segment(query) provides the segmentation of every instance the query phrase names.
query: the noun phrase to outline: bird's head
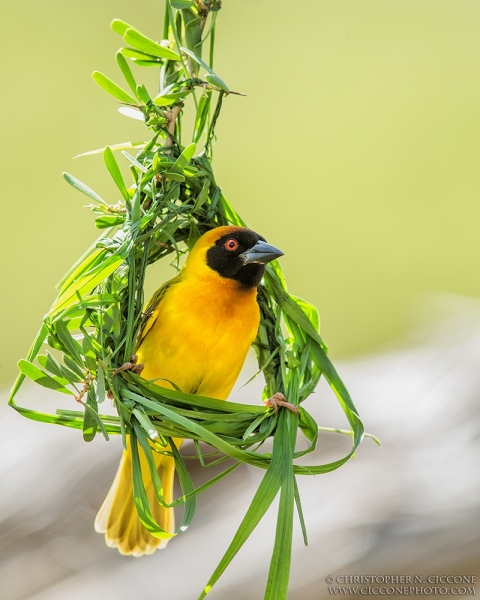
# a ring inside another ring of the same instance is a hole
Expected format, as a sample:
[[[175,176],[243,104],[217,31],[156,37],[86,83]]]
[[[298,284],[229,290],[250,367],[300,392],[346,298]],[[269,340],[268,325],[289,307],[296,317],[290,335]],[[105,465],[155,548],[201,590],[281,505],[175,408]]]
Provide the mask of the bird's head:
[[[213,275],[237,283],[244,288],[255,288],[259,285],[267,263],[283,255],[281,251],[266,242],[264,238],[250,229],[233,226],[222,226],[209,231],[201,236],[190,253],[185,266],[185,270],[206,275]]]

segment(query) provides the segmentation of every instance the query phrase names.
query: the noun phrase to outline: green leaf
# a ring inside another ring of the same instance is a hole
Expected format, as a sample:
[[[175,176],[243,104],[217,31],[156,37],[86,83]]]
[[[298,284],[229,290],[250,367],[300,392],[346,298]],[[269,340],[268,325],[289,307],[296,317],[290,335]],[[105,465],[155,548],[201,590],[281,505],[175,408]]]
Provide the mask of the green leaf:
[[[213,218],[214,215],[217,207],[218,202],[221,196],[221,189],[218,187],[216,187],[211,195],[211,200],[207,210],[207,218]]]
[[[174,180],[174,181],[183,182],[185,181],[185,177],[182,175],[178,173],[172,172],[165,172],[164,175],[166,178]]]
[[[134,48],[140,51],[157,57],[175,61],[180,60],[180,56],[175,52],[169,48],[162,46],[154,41],[145,36],[135,29],[133,28],[128,28],[123,35],[125,42],[132,46]]]
[[[110,147],[106,145],[103,155],[105,164],[119,190],[126,201],[129,202],[130,198],[126,187],[117,162],[115,157]]]
[[[101,415],[94,412],[93,414],[98,418],[98,424],[104,435],[110,433],[120,435],[120,418],[110,415]],[[57,409],[55,414],[64,417],[74,417],[75,423],[74,425],[68,425],[79,429],[83,429],[84,416],[85,412]],[[86,406],[83,402],[82,406]],[[52,421],[44,421],[48,423]],[[63,425],[64,423],[57,423]]]
[[[294,480],[295,485],[295,489],[294,494],[296,508],[300,523],[305,546],[308,546],[308,538],[306,528],[301,501],[297,484],[296,477]]]
[[[320,326],[318,309],[312,304],[300,298],[290,294],[290,297],[305,314],[309,320],[312,324],[315,330],[318,331]]]
[[[193,14],[189,9],[187,9],[182,11],[185,29],[185,38],[189,49],[197,54],[201,57],[201,45],[202,33],[200,27],[200,25],[202,18]]]
[[[209,113],[211,100],[211,93],[207,93],[200,98],[196,115],[195,125],[193,139],[196,144],[200,139],[205,128],[205,127]]]
[[[127,30],[132,28],[132,26],[124,21],[119,19],[115,19],[111,22],[110,26],[113,31],[123,36],[124,34]]]
[[[85,410],[83,428],[83,435],[84,441],[89,442],[93,440],[96,434],[98,426],[98,408],[96,400],[94,394],[90,388],[87,398],[87,403],[81,403],[85,406]]]
[[[190,227],[188,240],[187,244],[190,252],[199,238],[200,234],[198,228],[193,220],[192,221]]]
[[[186,176],[192,178],[204,178],[206,174],[192,165],[187,165],[189,166],[185,167],[183,171]]]
[[[177,506],[184,503],[184,511],[182,520],[180,524],[176,529],[175,534],[186,530],[190,524],[195,514],[196,504],[196,500],[195,496],[200,492],[200,489],[195,489],[187,469],[172,439],[168,438],[168,442],[175,461],[175,468],[182,491],[182,496],[179,500],[175,501],[170,504],[166,504],[163,495],[162,483],[158,475],[158,472],[153,459],[151,446],[142,428],[134,424],[135,433],[141,446],[148,465],[158,502],[163,506]],[[149,506],[147,505],[150,520],[154,522]],[[200,488],[207,489],[212,483],[208,482]],[[220,474],[220,478],[224,477],[226,472]]]
[[[294,502],[295,482],[292,467],[293,445],[285,425],[280,441],[282,445],[281,459],[283,463],[282,468],[283,474],[279,505],[274,550],[272,556],[264,600],[287,600],[292,546]],[[283,418],[284,422],[292,415],[284,413]],[[278,430],[282,430],[281,423]]]
[[[183,172],[183,169],[189,164],[195,153],[196,147],[196,143],[191,143],[190,145],[186,146],[171,168],[170,170],[170,174],[173,172],[179,173]]]
[[[364,428],[356,409],[346,388],[335,369],[333,365],[322,348],[317,344],[312,344],[312,355],[316,363],[321,370],[335,394],[354,432],[352,453],[362,440],[364,432]]]
[[[276,538],[273,555],[272,555],[266,591],[264,600],[287,600],[291,557],[293,528],[294,498],[294,480],[293,475],[287,478],[282,485],[277,519]]]
[[[152,101],[148,92],[145,86],[143,84],[137,86],[137,93],[138,97],[142,100],[143,103],[147,105]]]
[[[141,419],[145,418],[147,423],[147,434],[150,426],[148,417],[143,413],[137,409],[134,409],[134,414],[140,424],[133,422],[135,434],[142,449],[148,465],[156,497],[159,504],[165,507],[172,506],[165,502],[163,495],[163,487],[153,456],[152,447],[145,431],[145,428],[138,417],[139,412],[142,416]],[[157,440],[159,437],[157,433]],[[154,429],[152,424],[152,429]]]
[[[265,419],[269,417],[268,413],[264,413],[266,414],[260,415],[250,424],[250,425],[245,431],[242,437],[246,441],[250,435]]]
[[[67,172],[63,172],[63,176],[66,181],[73,187],[89,197],[94,200],[104,205],[108,205],[108,203],[102,199],[99,195],[79,180]]]
[[[176,532],[184,532],[193,519],[196,509],[196,493],[198,493],[194,486],[189,473],[182,458],[179,453],[177,448],[173,440],[170,440],[171,449],[175,460],[175,468],[182,491],[183,496],[186,500],[184,504],[184,512],[182,521],[178,527]]]
[[[161,539],[170,539],[176,535],[165,531],[156,523],[151,513],[148,499],[143,481],[136,434],[133,428],[130,433],[132,457],[133,489],[134,500],[138,515],[140,520],[147,530],[154,536]]]
[[[202,59],[189,49],[184,47],[181,47],[181,51],[186,54],[197,63],[205,69],[206,69],[206,71],[212,75],[216,75],[213,71]]]
[[[95,226],[99,229],[111,228],[116,226],[121,225],[125,222],[125,216],[115,215],[110,216],[100,216],[95,219]]]
[[[73,283],[76,280],[82,275],[99,267],[105,257],[106,249],[96,247],[96,243],[94,242],[87,251],[71,268],[68,272],[57,285],[60,295],[64,293]]]
[[[106,395],[105,378],[104,367],[102,362],[98,361],[96,372],[97,377],[96,382],[96,399],[97,403],[102,403],[105,399]]]
[[[216,75],[212,73],[207,73],[205,76],[206,81],[212,85],[222,90],[227,93],[230,93],[230,90],[227,85],[221,78]]]
[[[132,92],[136,95],[136,91],[137,85],[135,79],[131,70],[124,56],[120,50],[116,54],[116,58],[117,64],[123,75]]]
[[[172,7],[178,9],[184,9],[189,8],[194,6],[195,4],[194,0],[169,0]]]
[[[300,417],[299,426],[306,438],[310,441],[316,440],[318,436],[318,427],[316,422],[310,414],[304,409],[300,407]]]
[[[138,65],[137,61],[154,62],[158,67],[162,63],[161,59],[152,55],[130,48],[123,48],[118,51],[124,56],[133,59]]]
[[[94,81],[108,93],[122,102],[135,105],[137,104],[137,100],[135,99],[129,94],[123,90],[123,89],[102,73],[98,71],[94,71],[92,75]]]
[[[161,106],[168,106],[184,99],[190,94],[192,90],[188,89],[180,92],[168,93],[166,94],[163,92],[154,98],[153,101],[156,105]]]
[[[21,415],[31,420],[44,423],[60,425],[81,430],[83,426],[83,419],[73,418],[69,416],[59,415],[61,416],[52,415],[13,405],[13,408]]]
[[[159,60],[152,60],[154,59],[147,61],[148,60],[143,60],[133,59],[136,65],[144,67],[158,67],[158,66],[160,62]]]
[[[271,266],[269,264],[265,272],[265,278],[272,291],[275,298],[281,309],[290,317],[314,340],[322,347],[326,348],[325,344],[315,328],[303,310],[297,303],[282,287]]]
[[[221,194],[221,205],[225,215],[225,217],[229,222],[238,226],[246,227],[246,223],[241,218],[226,198]]]
[[[134,430],[147,461],[154,488],[158,502],[163,506],[172,506],[184,505],[184,512],[182,520],[176,530],[175,534],[185,531],[191,522],[195,513],[196,505],[196,500],[195,496],[202,492],[237,468],[240,463],[234,465],[195,490],[194,486],[184,462],[177,449],[175,444],[172,439],[168,438],[168,442],[175,461],[175,469],[182,491],[182,495],[179,499],[167,505],[164,500],[162,485],[152,455],[152,450],[149,441],[142,428],[134,422]]]
[[[55,324],[55,333],[65,350],[69,354],[71,358],[79,364],[83,363],[81,356],[83,351],[80,345],[72,336],[69,331],[67,326],[64,321],[59,320]]]
[[[85,378],[85,374],[86,375],[74,360],[72,360],[68,354],[64,354],[63,359],[63,360],[69,369],[78,376],[79,380],[79,381],[84,382]]]
[[[82,342],[82,348],[83,354],[87,368],[91,373],[95,373],[97,366],[97,357],[92,343],[88,335],[84,335]]]
[[[144,174],[148,173],[148,168],[142,164],[135,158],[125,151],[121,151],[122,155],[133,165]]]
[[[66,385],[71,384],[78,383],[83,381],[83,379],[69,369],[64,366],[59,364],[57,360],[47,351],[46,356],[42,355],[38,356],[37,359],[40,365],[51,373],[61,379],[58,380],[66,381]]]
[[[23,374],[40,385],[44,387],[70,395],[74,395],[72,391],[66,388],[63,381],[49,375],[32,363],[22,358],[18,363],[18,368]]]
[[[146,433],[150,439],[155,440],[159,439],[159,434],[152,423],[148,416],[141,410],[134,408],[133,413]]]
[[[60,378],[63,378],[63,373],[62,373],[60,364],[54,358],[49,352],[47,355],[38,355],[37,359],[40,365],[54,375]]]

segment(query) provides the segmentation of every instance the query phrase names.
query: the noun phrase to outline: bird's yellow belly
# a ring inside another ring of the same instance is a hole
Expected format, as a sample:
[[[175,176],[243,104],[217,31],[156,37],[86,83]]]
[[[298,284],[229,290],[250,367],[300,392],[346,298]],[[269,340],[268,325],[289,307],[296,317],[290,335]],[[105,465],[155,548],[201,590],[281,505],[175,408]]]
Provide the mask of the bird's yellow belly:
[[[176,294],[174,290],[162,301],[157,318],[138,350],[139,359],[145,366],[142,376],[148,379],[163,378],[173,383],[183,391],[223,399],[228,396],[242,368],[247,352],[257,333],[259,322],[259,309],[255,294],[243,291],[240,302],[238,296],[233,303],[227,295],[224,299],[221,294],[207,300],[197,297],[193,303],[191,294],[186,294],[184,285],[181,294]],[[158,385],[171,387],[167,381],[157,381]]]

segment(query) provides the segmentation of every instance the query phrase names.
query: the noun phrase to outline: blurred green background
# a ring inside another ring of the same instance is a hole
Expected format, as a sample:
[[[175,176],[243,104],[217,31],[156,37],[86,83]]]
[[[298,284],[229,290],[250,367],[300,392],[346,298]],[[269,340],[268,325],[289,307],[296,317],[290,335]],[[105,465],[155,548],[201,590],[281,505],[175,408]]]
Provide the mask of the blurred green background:
[[[479,257],[480,192],[480,4],[475,0],[306,0],[294,4],[285,0],[226,0],[220,13],[215,68],[233,89],[248,93],[247,97],[230,96],[225,100],[214,157],[217,178],[225,193],[249,225],[284,250],[283,264],[291,292],[315,302],[321,311],[323,334],[334,358],[363,352],[398,336],[406,326],[406,315],[414,297],[433,289],[480,296]],[[145,139],[144,125],[117,114],[117,104],[92,81],[91,72],[97,69],[122,82],[113,57],[122,40],[108,28],[112,17],[123,18],[153,38],[160,39],[164,2],[46,0],[40,3],[31,1],[4,4],[1,43],[2,78],[1,143],[2,190],[1,241],[2,270],[0,382],[8,385],[55,295],[54,284],[97,235],[86,199],[61,179],[62,170],[71,172],[114,203],[118,197],[99,156],[71,160],[75,154],[116,142]],[[152,92],[155,85],[155,72],[142,69]]]

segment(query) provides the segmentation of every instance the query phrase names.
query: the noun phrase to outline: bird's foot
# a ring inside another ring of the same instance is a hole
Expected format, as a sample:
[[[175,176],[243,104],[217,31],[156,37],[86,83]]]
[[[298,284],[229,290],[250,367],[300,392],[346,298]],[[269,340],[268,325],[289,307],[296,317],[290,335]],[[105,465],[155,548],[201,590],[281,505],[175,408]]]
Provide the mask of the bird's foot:
[[[115,375],[120,372],[129,370],[138,375],[140,375],[144,368],[144,363],[138,363],[138,356],[135,354],[131,356],[130,361],[125,363],[120,367],[114,371],[112,375]]]
[[[278,411],[278,407],[282,406],[288,409],[293,412],[300,418],[300,412],[297,406],[287,401],[284,395],[280,393],[276,393],[269,399],[262,401],[265,406],[273,408],[275,413]]]

